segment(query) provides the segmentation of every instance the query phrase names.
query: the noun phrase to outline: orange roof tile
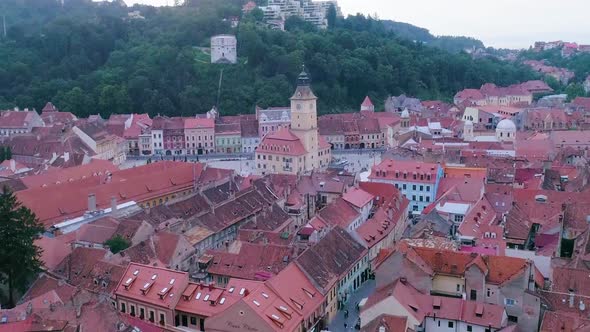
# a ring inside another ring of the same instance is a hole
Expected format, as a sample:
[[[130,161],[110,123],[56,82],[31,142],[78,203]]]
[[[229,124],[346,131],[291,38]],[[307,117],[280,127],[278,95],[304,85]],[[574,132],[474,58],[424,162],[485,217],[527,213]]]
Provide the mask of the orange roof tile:
[[[130,263],[117,286],[115,293],[119,297],[131,299],[159,307],[170,309],[174,308],[180,299],[188,284],[188,273],[161,268],[143,265],[135,263]]]

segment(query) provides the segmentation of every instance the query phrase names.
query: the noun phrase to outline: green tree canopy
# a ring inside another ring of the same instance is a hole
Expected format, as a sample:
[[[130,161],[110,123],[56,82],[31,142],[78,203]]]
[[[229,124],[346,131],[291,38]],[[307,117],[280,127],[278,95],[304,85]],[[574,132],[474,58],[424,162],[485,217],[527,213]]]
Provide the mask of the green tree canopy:
[[[115,254],[119,252],[128,248],[131,244],[128,240],[119,235],[115,235],[114,237],[108,240],[103,244],[108,247],[113,254]]]
[[[0,193],[0,239],[2,239],[2,245],[0,245],[0,281],[4,282],[7,286],[8,294],[8,306],[14,306],[14,296],[16,291],[24,291],[28,283],[40,270],[42,263],[40,259],[41,249],[35,245],[34,241],[40,237],[44,229],[35,215],[29,208],[22,206],[15,196],[8,187],[4,187]]]

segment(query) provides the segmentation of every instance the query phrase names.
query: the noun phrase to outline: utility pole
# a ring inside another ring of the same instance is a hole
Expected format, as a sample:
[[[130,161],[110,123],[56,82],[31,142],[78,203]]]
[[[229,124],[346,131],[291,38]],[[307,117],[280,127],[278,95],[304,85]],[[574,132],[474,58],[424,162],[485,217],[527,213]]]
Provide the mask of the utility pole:
[[[221,89],[223,74],[223,69],[221,69],[220,74],[220,76],[218,86],[218,91],[217,96],[216,107],[219,113],[219,102]]]
[[[3,37],[6,38],[7,36],[6,24],[5,15],[3,15]]]

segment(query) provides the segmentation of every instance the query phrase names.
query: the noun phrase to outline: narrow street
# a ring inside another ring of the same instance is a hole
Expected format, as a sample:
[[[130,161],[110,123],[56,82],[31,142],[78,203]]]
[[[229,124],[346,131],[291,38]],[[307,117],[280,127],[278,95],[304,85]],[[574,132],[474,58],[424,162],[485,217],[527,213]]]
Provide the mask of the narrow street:
[[[356,304],[364,298],[372,294],[375,288],[375,280],[369,280],[359,288],[351,297],[345,308],[339,311],[329,326],[329,331],[333,332],[346,331],[355,331],[355,326],[359,316],[359,312],[357,311]],[[348,310],[348,317],[346,320],[344,317],[345,310]],[[347,329],[344,328],[344,323],[348,324],[347,325]]]

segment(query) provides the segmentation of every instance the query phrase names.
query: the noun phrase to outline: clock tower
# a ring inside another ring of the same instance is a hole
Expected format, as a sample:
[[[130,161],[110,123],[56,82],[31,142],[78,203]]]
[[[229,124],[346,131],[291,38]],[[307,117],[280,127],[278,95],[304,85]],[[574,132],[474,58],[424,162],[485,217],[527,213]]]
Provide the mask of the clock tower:
[[[317,98],[313,93],[310,87],[311,80],[304,67],[298,78],[297,87],[294,94],[291,98],[291,132],[298,137],[303,145],[307,152],[304,163],[306,172],[319,167],[319,157],[318,152],[319,140],[317,120]]]

